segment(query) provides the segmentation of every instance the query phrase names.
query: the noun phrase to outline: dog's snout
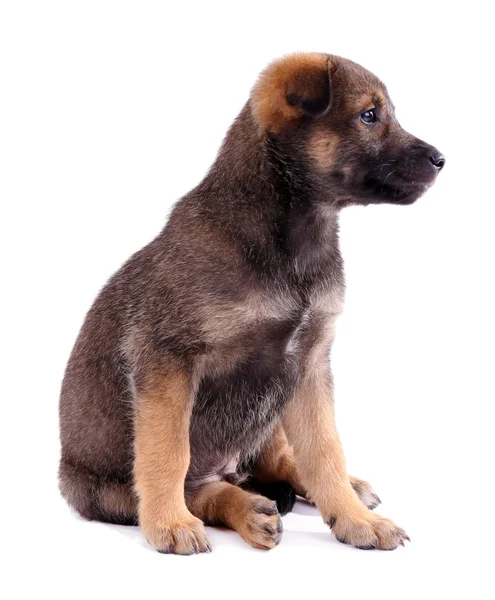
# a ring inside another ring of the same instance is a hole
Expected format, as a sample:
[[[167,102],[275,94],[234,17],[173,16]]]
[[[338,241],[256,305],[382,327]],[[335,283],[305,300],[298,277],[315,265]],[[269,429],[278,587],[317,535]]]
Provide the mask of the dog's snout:
[[[434,151],[429,157],[430,162],[433,164],[435,168],[439,171],[444,167],[446,159],[442,153],[438,151]]]

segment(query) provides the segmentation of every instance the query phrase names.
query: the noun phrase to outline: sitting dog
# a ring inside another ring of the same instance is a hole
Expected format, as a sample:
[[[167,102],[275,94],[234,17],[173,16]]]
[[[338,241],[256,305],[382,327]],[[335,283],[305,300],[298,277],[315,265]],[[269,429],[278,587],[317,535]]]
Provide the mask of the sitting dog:
[[[374,75],[352,62],[334,55],[294,54],[272,63],[260,76],[249,99],[228,132],[214,164],[200,184],[177,203],[162,233],[136,254],[107,283],[90,309],[71,355],[63,381],[60,404],[61,447],[60,486],[63,496],[83,517],[112,523],[139,524],[148,541],[161,553],[190,554],[211,550],[204,524],[226,526],[237,531],[252,547],[270,549],[279,543],[282,532],[280,513],[291,509],[295,493],[314,502],[339,541],[365,549],[393,550],[410,538],[393,522],[370,511],[380,502],[368,483],[348,475],[335,421],[329,354],[336,320],[343,307],[344,279],[338,240],[338,212],[347,205],[378,203],[411,204],[427,190],[445,163],[442,153],[401,129],[385,87]]]

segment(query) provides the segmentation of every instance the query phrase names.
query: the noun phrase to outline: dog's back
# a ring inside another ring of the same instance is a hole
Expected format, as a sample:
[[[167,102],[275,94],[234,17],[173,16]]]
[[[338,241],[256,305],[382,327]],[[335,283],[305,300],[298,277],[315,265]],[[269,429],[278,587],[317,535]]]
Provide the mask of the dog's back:
[[[177,204],[164,230],[155,240],[132,257],[104,287],[87,316],[71,356],[63,382],[60,405],[62,456],[60,473],[62,494],[87,518],[114,520],[105,510],[108,495],[114,502],[119,488],[135,513],[132,494],[134,388],[147,365],[147,355],[157,351],[173,355],[183,368],[195,368],[198,386],[191,424],[191,461],[187,481],[192,486],[235,473],[254,455],[292,393],[297,380],[306,343],[312,337],[314,342],[327,314],[332,319],[342,308],[342,276],[335,214],[330,210],[310,241],[296,244],[300,265],[289,261],[272,228],[274,217],[285,228],[289,213],[272,192],[272,172],[266,171],[266,155],[260,144],[250,110],[247,105],[228,135],[214,167],[204,181]],[[121,518],[123,522],[135,520],[132,514]],[[320,268],[325,250],[325,269]]]

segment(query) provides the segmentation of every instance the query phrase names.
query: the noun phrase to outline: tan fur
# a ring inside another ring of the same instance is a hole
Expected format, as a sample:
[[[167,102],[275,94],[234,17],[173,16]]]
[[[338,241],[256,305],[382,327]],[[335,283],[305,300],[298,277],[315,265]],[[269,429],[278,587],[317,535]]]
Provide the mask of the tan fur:
[[[311,500],[299,477],[293,449],[289,444],[284,429],[280,423],[275,429],[271,437],[261,450],[253,466],[252,475],[261,482],[276,482],[285,481],[291,484],[298,496]],[[372,510],[381,502],[369,483],[361,479],[348,475],[350,484],[363,504]]]
[[[244,329],[276,319],[288,318],[297,306],[285,289],[280,289],[278,294],[268,293],[262,289],[253,289],[242,301],[230,302],[223,302],[213,301],[199,311],[204,322],[202,330],[207,342],[224,343],[232,339],[236,339],[239,333],[239,329]]]
[[[331,168],[334,162],[340,139],[338,135],[331,131],[326,128],[317,129],[310,139],[308,146],[308,155],[313,160],[320,171],[327,173]]]
[[[238,343],[239,336],[241,332],[248,336],[251,329],[265,326],[275,319],[280,320],[290,317],[296,307],[287,289],[282,288],[276,293],[269,294],[265,289],[252,289],[243,300],[236,302],[212,302],[200,310],[203,320],[202,332],[205,340],[213,344],[213,349],[207,354],[200,356],[196,362],[193,381],[197,384],[204,376],[219,377],[230,372],[234,367],[246,354],[245,346]]]
[[[317,93],[317,90],[311,90],[312,80],[311,76],[314,71],[323,70],[329,73],[329,60],[327,55],[316,53],[305,53],[303,54],[292,54],[271,63],[261,75],[251,94],[251,102],[253,114],[261,130],[270,130],[276,132],[281,130],[293,121],[301,117],[303,113],[299,107],[290,105],[287,101],[287,95],[293,93],[297,94],[300,90],[305,94]]]
[[[199,551],[208,551],[210,547],[203,523],[191,514],[186,507],[184,495],[184,483],[189,463],[190,454],[189,445],[189,425],[192,403],[192,392],[187,375],[177,372],[167,375],[155,375],[144,386],[147,391],[139,395],[135,426],[135,456],[134,471],[135,487],[139,500],[139,523],[146,538],[158,551],[188,554]]]
[[[379,498],[376,493],[368,482],[350,475],[349,474],[349,478],[351,485],[361,501],[365,506],[371,510],[377,507],[381,502]]]
[[[374,90],[363,94],[356,95],[350,94],[347,96],[345,106],[343,112],[344,117],[346,116],[350,117],[355,114],[364,112],[373,108],[381,104],[381,102],[378,97],[378,90]]]
[[[206,523],[213,525],[223,525],[237,531],[246,542],[255,548],[264,549],[271,549],[279,543],[282,531],[282,523],[274,502],[264,497],[247,492],[240,488],[225,482],[214,482],[205,485],[193,492],[188,492],[187,503],[188,507],[192,514]]]
[[[337,538],[359,547],[374,547],[382,549],[394,549],[407,538],[404,532],[391,521],[370,512],[360,501],[352,487],[346,469],[345,460],[340,440],[335,425],[332,389],[325,357],[320,355],[320,360],[304,379],[298,391],[284,413],[283,422],[289,443],[293,445],[298,471],[302,484],[319,509],[325,521],[330,524]]]
[[[254,477],[264,482],[285,481],[291,484],[298,495],[305,497],[307,492],[302,485],[298,475],[293,451],[289,444],[282,426],[278,425],[275,429],[271,437],[263,447],[253,467],[252,473]]]
[[[363,112],[372,108],[379,106],[386,108],[391,103],[377,88],[371,92],[360,96],[354,99],[354,102],[347,102],[349,112],[350,111]]]

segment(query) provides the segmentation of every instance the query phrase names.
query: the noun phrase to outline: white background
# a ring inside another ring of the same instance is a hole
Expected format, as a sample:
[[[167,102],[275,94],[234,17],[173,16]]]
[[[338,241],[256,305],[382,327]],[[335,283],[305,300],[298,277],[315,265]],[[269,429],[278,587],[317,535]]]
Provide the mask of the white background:
[[[414,598],[493,598],[493,444],[494,292],[494,140],[493,33],[486,2],[324,2],[71,2],[25,2],[17,0],[0,4],[0,128],[2,412],[2,586],[5,598],[70,598],[251,597]],[[394,552],[364,552],[339,544],[322,524],[316,510],[301,503],[284,521],[285,531],[281,545],[269,553],[251,549],[233,532],[210,530],[214,550],[211,555],[180,557],[154,554],[137,529],[82,522],[59,497],[56,480],[58,445],[57,401],[65,363],[84,316],[99,288],[127,257],[159,232],[173,202],[198,183],[213,160],[225,131],[245,101],[259,71],[273,58],[297,50],[331,52],[361,63],[386,81],[402,125],[444,152],[448,161],[435,186],[415,206],[352,208],[342,214],[341,238],[347,276],[347,299],[333,354],[338,421],[351,473],[371,481],[384,503],[378,510],[405,528],[413,542]]]

